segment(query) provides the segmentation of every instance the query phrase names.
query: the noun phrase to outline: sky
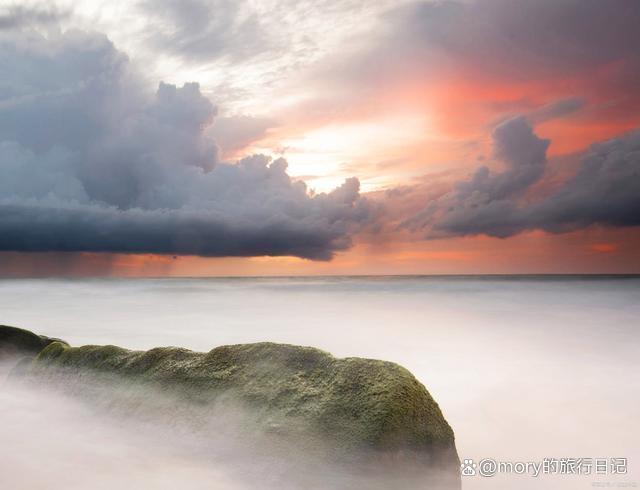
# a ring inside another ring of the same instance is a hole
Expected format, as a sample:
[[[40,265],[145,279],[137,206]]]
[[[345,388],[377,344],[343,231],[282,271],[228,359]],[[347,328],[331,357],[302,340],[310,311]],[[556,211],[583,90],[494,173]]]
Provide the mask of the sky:
[[[635,0],[432,0],[364,1],[220,0],[0,1],[0,276],[91,276],[377,274],[640,273],[640,29],[640,3]]]

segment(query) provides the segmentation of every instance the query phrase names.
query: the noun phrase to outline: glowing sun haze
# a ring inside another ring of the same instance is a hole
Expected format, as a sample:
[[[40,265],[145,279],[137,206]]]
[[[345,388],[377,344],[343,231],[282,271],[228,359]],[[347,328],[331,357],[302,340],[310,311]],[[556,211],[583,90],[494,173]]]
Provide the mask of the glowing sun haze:
[[[199,275],[489,273],[640,273],[640,3],[635,0],[572,0],[310,1],[272,0],[0,1],[0,263],[0,275]]]

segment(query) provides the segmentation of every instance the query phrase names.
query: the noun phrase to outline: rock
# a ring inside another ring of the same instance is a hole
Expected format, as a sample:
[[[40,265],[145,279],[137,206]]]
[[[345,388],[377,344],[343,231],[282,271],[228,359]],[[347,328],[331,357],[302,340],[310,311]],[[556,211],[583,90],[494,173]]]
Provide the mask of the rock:
[[[63,340],[38,335],[30,331],[14,327],[8,326],[0,325],[0,362],[11,358],[34,357],[46,347],[53,342],[59,342],[63,345],[68,345]]]
[[[89,390],[101,381],[114,378],[176,395],[178,399],[200,407],[213,406],[221,400],[234,400],[252,409],[263,423],[264,428],[298,440],[312,439],[312,435],[327,443],[337,455],[366,454],[370,458],[412,460],[446,475],[453,488],[460,488],[459,461],[455,446],[454,434],[437,404],[422,384],[405,368],[390,362],[359,358],[338,358],[315,348],[269,343],[242,344],[217,347],[206,354],[173,347],[155,348],[148,351],[133,351],[114,346],[93,346],[71,347],[58,341],[47,344],[28,367],[28,375],[48,380],[63,379],[65,385],[77,390]],[[34,351],[40,345],[35,343],[35,334],[30,345]],[[92,376],[91,381],[84,384],[78,381],[87,380],[87,372]]]

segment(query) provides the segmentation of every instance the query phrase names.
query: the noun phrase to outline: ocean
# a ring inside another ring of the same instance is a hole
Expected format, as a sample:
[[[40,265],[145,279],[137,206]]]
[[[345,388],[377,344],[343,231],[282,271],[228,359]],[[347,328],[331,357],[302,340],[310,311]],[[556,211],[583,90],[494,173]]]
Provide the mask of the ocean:
[[[473,460],[475,475],[463,476],[463,489],[534,489],[640,485],[640,426],[637,421],[640,399],[640,278],[631,276],[414,276],[406,277],[343,277],[0,280],[0,324],[17,326],[64,339],[73,345],[114,344],[137,350],[170,344],[204,352],[223,344],[269,341],[315,346],[340,357],[359,356],[395,361],[409,369],[430,391],[454,430],[460,458]],[[89,419],[81,406],[36,397],[17,390],[4,389],[0,397],[2,456],[0,463],[1,488],[45,489],[53,477],[65,482],[65,488],[174,488],[271,488],[258,469],[249,480],[237,478],[238,464],[229,472],[223,464],[206,465],[201,458],[154,453],[148,440],[127,440],[127,435]],[[593,460],[591,475],[562,472],[562,461]],[[595,462],[607,459],[607,471],[596,473]],[[534,468],[545,461],[549,471],[534,475]],[[499,469],[492,477],[488,461],[495,461]],[[279,475],[270,475],[272,487],[279,488]],[[114,476],[128,468],[128,476]],[[481,460],[486,476],[480,475]]]

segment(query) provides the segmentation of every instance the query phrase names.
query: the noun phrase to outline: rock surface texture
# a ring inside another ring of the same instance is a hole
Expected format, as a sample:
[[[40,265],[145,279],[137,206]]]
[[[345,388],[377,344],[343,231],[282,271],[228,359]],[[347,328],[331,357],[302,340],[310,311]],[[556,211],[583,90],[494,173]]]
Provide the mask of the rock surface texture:
[[[118,347],[89,345],[78,347],[9,327],[0,327],[0,343],[19,344],[32,353],[40,349],[28,366],[21,365],[20,374],[50,381],[59,380],[82,391],[83,379],[90,386],[116,379],[121,383],[147,387],[167,393],[193,406],[207,407],[231,400],[251,409],[263,426],[293,439],[304,440],[316,437],[338,454],[361,454],[388,460],[410,460],[443,474],[459,488],[459,461],[455,446],[454,434],[437,404],[425,388],[409,371],[394,363],[360,358],[337,358],[316,348],[270,343],[261,343],[220,346],[205,354],[174,347],[155,348],[148,351],[133,351]]]
[[[38,335],[30,331],[14,327],[8,326],[0,325],[0,361],[12,357],[34,357],[46,347],[53,342],[58,342],[62,345],[68,345],[63,340]]]

